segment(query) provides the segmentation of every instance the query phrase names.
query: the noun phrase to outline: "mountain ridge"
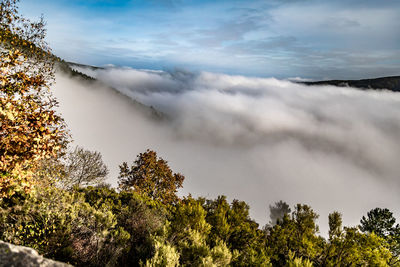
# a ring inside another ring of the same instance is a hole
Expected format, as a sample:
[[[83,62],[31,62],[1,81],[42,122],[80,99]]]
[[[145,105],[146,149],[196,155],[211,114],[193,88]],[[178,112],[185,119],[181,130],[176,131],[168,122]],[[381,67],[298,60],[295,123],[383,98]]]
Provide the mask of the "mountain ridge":
[[[395,92],[400,92],[400,76],[388,76],[386,77],[382,77],[366,79],[354,80],[333,80],[317,81],[313,81],[297,82],[299,83],[312,86],[315,85],[332,85],[340,87],[354,87],[363,90],[387,90]]]
[[[335,79],[331,80],[309,81],[298,81],[294,82],[297,83],[311,86],[316,85],[331,85],[341,87],[353,87],[362,90],[387,90],[395,92],[400,92],[400,75],[398,76],[389,76],[373,78],[361,79],[345,80]],[[93,70],[104,69],[106,68],[72,62],[65,62],[72,71],[74,75],[75,74],[85,78],[86,79],[94,79],[91,77],[77,71],[72,68],[74,66],[89,68]]]

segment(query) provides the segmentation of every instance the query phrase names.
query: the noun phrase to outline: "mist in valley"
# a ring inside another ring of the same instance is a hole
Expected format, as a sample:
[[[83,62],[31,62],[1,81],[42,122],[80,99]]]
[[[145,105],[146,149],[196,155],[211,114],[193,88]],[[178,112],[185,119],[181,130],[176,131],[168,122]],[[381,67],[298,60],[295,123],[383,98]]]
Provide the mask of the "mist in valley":
[[[399,216],[400,159],[400,95],[389,91],[362,90],[329,86],[307,86],[284,80],[229,75],[204,72],[192,73],[184,71],[165,72],[119,68],[93,69],[75,68],[100,81],[93,83],[69,77],[61,72],[57,74],[54,92],[60,103],[60,110],[71,132],[75,144],[101,152],[110,170],[108,182],[117,187],[118,165],[125,161],[131,163],[139,153],[151,148],[167,160],[174,171],[182,173],[186,178],[180,194],[214,198],[224,193],[230,199],[245,200],[251,207],[251,215],[261,226],[268,222],[268,205],[282,199],[292,206],[297,203],[309,204],[320,214],[319,223],[321,231],[325,235],[328,228],[327,214],[335,210],[343,213],[344,225],[356,225],[365,213],[374,207],[387,207]],[[130,99],[136,100],[163,113],[163,119],[156,118]]]

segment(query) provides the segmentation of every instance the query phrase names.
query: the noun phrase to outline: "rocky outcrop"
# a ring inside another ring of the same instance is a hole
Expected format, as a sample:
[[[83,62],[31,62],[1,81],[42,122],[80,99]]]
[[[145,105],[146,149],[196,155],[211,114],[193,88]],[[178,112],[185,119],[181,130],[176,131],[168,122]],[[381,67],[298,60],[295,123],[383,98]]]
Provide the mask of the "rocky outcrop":
[[[20,246],[13,245],[2,241],[0,241],[0,267],[61,267],[71,267],[71,265],[47,259],[39,255],[38,252],[31,248]]]

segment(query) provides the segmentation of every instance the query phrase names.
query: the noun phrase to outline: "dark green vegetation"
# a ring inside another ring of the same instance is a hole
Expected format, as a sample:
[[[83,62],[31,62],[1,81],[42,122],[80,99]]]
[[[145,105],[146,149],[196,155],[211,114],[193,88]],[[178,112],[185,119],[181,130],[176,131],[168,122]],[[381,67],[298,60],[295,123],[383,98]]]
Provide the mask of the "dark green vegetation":
[[[121,165],[121,188],[117,190],[106,185],[82,187],[77,185],[67,190],[52,185],[48,185],[28,195],[16,196],[1,202],[0,221],[0,239],[9,242],[34,248],[47,257],[81,266],[263,266],[399,266],[400,228],[391,212],[386,209],[373,209],[362,219],[359,227],[342,227],[341,213],[335,212],[329,215],[329,238],[325,239],[318,235],[317,215],[310,206],[297,204],[291,213],[286,203],[278,202],[271,206],[271,219],[276,223],[267,225],[262,229],[249,216],[249,206],[243,201],[233,200],[230,204],[223,195],[216,199],[194,198],[190,196],[180,198],[176,195],[176,191],[184,177],[179,174],[173,174],[166,161],[159,159],[154,151],[146,151],[138,156],[131,166]],[[63,176],[60,181],[70,180],[69,176]],[[130,176],[125,175],[128,168]],[[131,183],[127,183],[127,176]]]
[[[305,82],[300,82],[307,85],[331,85],[345,87],[353,87],[366,90],[371,89],[381,90],[385,89],[396,92],[400,92],[400,76],[393,76],[389,77],[384,77],[372,79],[352,80],[329,80],[325,81]]]
[[[390,210],[375,208],[360,220],[360,227],[343,227],[340,213],[334,212],[329,215],[329,235],[327,239],[320,236],[316,222],[318,216],[309,205],[298,204],[291,209],[283,200],[270,206],[271,223],[261,228],[249,215],[249,205],[236,199],[229,203],[224,195],[214,199],[179,197],[176,191],[183,186],[184,176],[171,170],[167,162],[157,156],[156,152],[148,150],[141,154],[131,163],[122,163],[120,167],[119,188],[112,188],[103,182],[108,172],[99,153],[79,148],[68,150],[69,138],[61,117],[54,112],[55,99],[45,92],[53,78],[52,62],[54,58],[43,43],[44,31],[42,22],[32,23],[18,16],[15,0],[2,0],[0,4],[1,61],[0,92],[0,239],[18,245],[32,247],[47,257],[81,266],[320,266],[400,266],[400,228]]]

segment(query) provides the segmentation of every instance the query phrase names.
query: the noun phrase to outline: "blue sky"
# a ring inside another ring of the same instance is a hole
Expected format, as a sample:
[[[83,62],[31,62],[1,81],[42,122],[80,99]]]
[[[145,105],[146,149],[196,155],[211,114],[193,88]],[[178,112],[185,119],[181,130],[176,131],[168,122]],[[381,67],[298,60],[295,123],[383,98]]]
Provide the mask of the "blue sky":
[[[208,71],[268,77],[272,76],[280,78],[299,77],[318,79],[354,79],[379,76],[400,75],[400,1],[396,0],[256,0],[214,0],[134,0],[130,1],[94,0],[79,1],[75,0],[20,0],[21,13],[33,19],[43,14],[47,22],[48,40],[55,54],[67,60],[86,64],[101,65],[111,64],[136,68],[165,69],[181,68],[196,71]]]

